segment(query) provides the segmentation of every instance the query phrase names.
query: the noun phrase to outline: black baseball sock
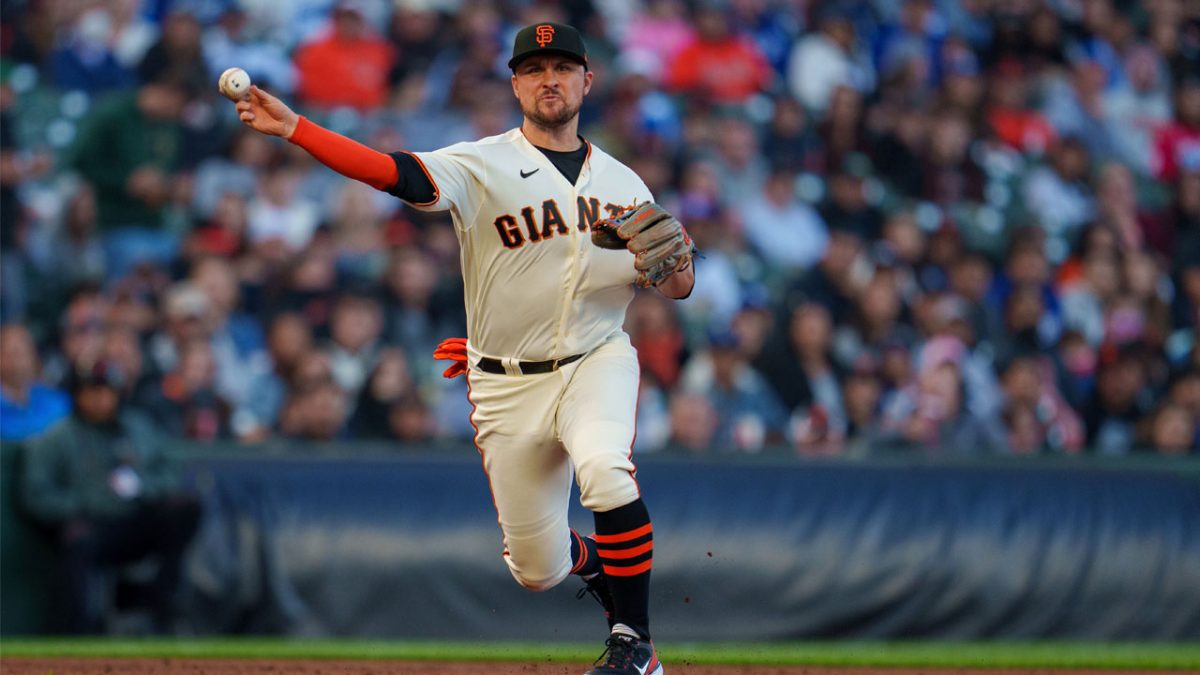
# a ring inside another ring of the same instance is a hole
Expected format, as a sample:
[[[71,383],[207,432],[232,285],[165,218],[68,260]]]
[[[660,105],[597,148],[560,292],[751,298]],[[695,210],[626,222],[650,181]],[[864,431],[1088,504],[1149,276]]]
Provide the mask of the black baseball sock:
[[[595,540],[605,579],[614,603],[613,621],[630,627],[646,640],[650,640],[648,612],[649,588],[652,563],[653,533],[649,515],[641,498],[611,511],[594,513],[596,531]]]
[[[590,537],[584,537],[572,528],[570,532],[571,542],[571,553],[572,567],[570,573],[587,578],[601,572],[601,562],[598,554],[595,540]]]

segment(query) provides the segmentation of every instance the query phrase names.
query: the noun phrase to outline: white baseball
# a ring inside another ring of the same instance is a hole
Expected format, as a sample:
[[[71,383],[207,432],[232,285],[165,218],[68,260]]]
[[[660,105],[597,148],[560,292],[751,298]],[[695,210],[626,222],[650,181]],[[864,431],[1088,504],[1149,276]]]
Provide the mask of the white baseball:
[[[238,67],[232,67],[225,70],[221,75],[218,82],[218,88],[221,94],[234,101],[243,100],[246,96],[251,85],[251,81],[247,72]]]

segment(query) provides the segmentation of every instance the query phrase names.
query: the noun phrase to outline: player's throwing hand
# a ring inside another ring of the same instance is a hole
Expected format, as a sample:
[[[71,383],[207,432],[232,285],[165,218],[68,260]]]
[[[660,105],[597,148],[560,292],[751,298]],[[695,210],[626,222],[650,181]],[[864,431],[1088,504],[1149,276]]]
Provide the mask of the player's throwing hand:
[[[256,85],[252,85],[247,99],[237,102],[236,106],[240,119],[245,125],[262,133],[289,139],[299,123],[299,116],[279,99],[263,90]]]

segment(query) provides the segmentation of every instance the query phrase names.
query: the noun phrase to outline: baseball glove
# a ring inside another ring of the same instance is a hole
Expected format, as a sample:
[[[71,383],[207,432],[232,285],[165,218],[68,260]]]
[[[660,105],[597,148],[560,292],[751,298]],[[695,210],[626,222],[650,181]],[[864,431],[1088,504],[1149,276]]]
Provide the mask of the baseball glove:
[[[687,267],[695,251],[695,246],[682,224],[662,207],[652,202],[645,202],[615,217],[598,221],[591,226],[591,237],[594,245],[607,249],[627,249],[635,255],[635,267],[638,272],[636,284],[645,288],[654,287],[671,275]]]

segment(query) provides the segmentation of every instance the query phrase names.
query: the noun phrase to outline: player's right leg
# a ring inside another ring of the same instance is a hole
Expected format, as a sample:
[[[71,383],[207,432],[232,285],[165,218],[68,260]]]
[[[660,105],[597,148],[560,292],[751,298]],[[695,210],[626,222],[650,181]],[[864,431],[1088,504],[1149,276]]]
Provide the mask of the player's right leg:
[[[571,482],[570,461],[553,433],[552,422],[561,383],[558,373],[515,377],[472,370],[467,373],[470,400],[474,408],[470,418],[476,430],[476,443],[487,475],[503,536],[504,559],[514,578],[524,587],[538,592],[552,588],[568,576],[573,569],[572,536],[567,521]]]

